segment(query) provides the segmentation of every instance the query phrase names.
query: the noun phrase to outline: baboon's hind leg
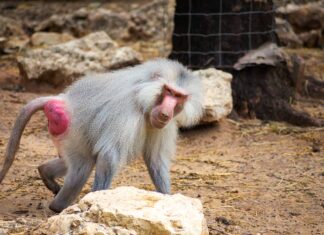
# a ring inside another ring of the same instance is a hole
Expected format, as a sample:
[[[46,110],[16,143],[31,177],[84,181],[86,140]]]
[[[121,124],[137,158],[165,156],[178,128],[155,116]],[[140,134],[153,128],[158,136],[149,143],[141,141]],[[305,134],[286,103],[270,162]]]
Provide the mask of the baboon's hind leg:
[[[54,180],[59,177],[63,177],[66,173],[67,171],[67,167],[63,159],[59,158],[57,158],[46,162],[38,167],[38,170],[42,180],[47,188],[51,191],[56,195],[60,190],[60,185]]]
[[[50,209],[56,212],[60,212],[67,207],[76,199],[90,175],[95,163],[94,159],[88,158],[82,156],[78,157],[70,156],[68,159],[69,161],[67,173],[65,177],[63,186],[49,206]]]

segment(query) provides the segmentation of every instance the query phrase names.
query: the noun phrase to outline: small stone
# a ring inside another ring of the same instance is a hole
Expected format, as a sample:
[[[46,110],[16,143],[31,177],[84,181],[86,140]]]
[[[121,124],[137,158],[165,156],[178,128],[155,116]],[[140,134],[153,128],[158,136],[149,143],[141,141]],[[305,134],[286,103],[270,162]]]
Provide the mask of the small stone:
[[[313,143],[312,147],[312,151],[315,152],[320,152],[321,150],[320,144],[316,143]]]
[[[228,219],[224,217],[220,216],[221,217],[216,217],[216,222],[221,223],[227,226],[230,225],[231,225],[234,223]]]
[[[38,202],[37,209],[40,210],[44,209],[44,205],[40,202],[39,204]]]

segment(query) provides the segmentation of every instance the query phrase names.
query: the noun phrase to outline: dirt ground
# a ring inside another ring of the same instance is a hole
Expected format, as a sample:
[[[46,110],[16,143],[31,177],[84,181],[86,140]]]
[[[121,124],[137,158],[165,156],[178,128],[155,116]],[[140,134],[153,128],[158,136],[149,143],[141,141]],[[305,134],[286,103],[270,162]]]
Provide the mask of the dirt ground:
[[[247,120],[236,122],[229,120],[225,120],[218,125],[201,128],[180,133],[178,149],[171,172],[172,178],[172,191],[200,199],[203,203],[209,229],[211,234],[323,234],[324,228],[324,161],[323,154],[324,128],[301,128],[274,122],[267,123],[256,120]],[[0,220],[15,222],[0,223],[0,228],[13,232],[18,232],[27,227],[31,227],[54,214],[47,207],[53,196],[44,186],[37,172],[37,166],[43,162],[54,157],[56,153],[48,135],[43,113],[37,113],[32,119],[25,130],[17,156],[14,164],[0,188]],[[0,155],[4,156],[5,147],[14,120],[19,110],[25,102],[31,99],[49,93],[33,92],[19,92],[0,90]],[[154,189],[142,161],[138,160],[130,165],[117,176],[113,183],[113,188],[123,185],[130,185],[149,190]],[[299,102],[299,105],[318,114],[323,114],[323,102]],[[82,195],[89,192],[93,178],[91,177],[84,189]]]
[[[275,122],[264,122],[257,120],[244,120],[234,121],[227,119],[216,125],[198,128],[180,133],[177,153],[171,172],[173,193],[180,193],[202,200],[210,234],[324,234],[324,128],[302,128]],[[56,152],[47,132],[46,122],[43,113],[36,113],[25,130],[16,159],[6,178],[0,186],[0,234],[15,234],[33,227],[55,214],[47,208],[54,196],[44,186],[37,172],[37,166],[43,162],[54,157]],[[39,96],[57,93],[57,90],[47,86],[21,85],[17,68],[12,65],[12,57],[0,57],[0,160],[1,164],[12,125],[19,110],[27,101]],[[155,190],[142,161],[138,160],[131,164],[114,179],[113,188],[124,185],[129,185],[144,189]],[[302,50],[289,51],[303,56],[308,64],[306,73],[315,73],[317,78],[324,79],[323,69],[324,57],[322,51]],[[306,111],[319,118],[324,119],[324,101],[300,97],[293,106]],[[41,20],[42,12],[26,14],[24,10],[21,14],[12,14],[13,17],[23,15],[32,17],[36,14]],[[81,196],[90,191],[93,175],[83,190]],[[143,51],[142,44],[132,46]],[[29,9],[27,3],[18,9]],[[3,12],[10,16],[9,10]],[[152,46],[145,44],[148,49]]]
[[[324,128],[303,128],[275,122],[264,122],[257,120],[244,120],[234,121],[227,119],[217,125],[181,132],[176,157],[171,172],[173,193],[179,193],[200,199],[203,203],[205,215],[207,219],[210,234],[324,234],[324,156],[323,152]],[[47,208],[53,196],[44,186],[37,172],[37,166],[43,162],[54,157],[56,152],[49,138],[43,113],[37,113],[32,119],[25,130],[16,159],[6,178],[0,186],[0,234],[16,234],[22,231],[27,231],[54,214]],[[5,147],[14,121],[20,108],[28,101],[39,96],[58,93],[58,90],[46,85],[21,84],[19,73],[10,57],[1,57],[0,62],[0,156],[4,156]],[[113,188],[123,185],[129,185],[150,190],[154,189],[142,161],[138,160],[126,168],[114,179]],[[293,106],[324,120],[324,100],[312,99],[300,96]],[[303,56],[308,64],[309,73],[318,73],[323,80],[322,62],[324,55],[308,50],[297,50],[292,52]],[[93,175],[83,190],[81,196],[90,191]],[[312,63],[316,57],[316,63]]]

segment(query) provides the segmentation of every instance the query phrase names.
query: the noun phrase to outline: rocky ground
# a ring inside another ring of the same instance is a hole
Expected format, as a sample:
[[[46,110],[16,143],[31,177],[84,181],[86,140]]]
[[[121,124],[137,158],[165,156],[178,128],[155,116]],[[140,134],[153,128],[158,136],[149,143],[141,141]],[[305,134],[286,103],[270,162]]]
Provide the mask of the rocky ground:
[[[324,128],[301,128],[281,123],[252,120],[233,121],[228,119],[215,126],[206,127],[180,133],[178,152],[172,168],[172,190],[202,200],[209,229],[211,234],[322,234],[324,218],[323,183],[324,173],[323,145]],[[36,169],[39,164],[54,157],[56,152],[48,136],[44,115],[38,112],[26,128],[16,160],[10,172],[0,188],[0,231],[14,232],[25,231],[54,214],[47,208],[53,196],[42,184]],[[0,80],[1,87],[0,94],[0,155],[3,156],[6,143],[15,118],[19,110],[28,100],[43,95],[58,93],[57,89],[47,86],[30,83],[22,86],[17,69],[9,58],[2,58]],[[140,160],[133,163],[117,176],[112,186],[130,185],[149,190],[154,189],[146,171],[143,162]],[[300,97],[293,105],[298,108],[309,112],[314,116],[324,119],[323,100]],[[290,52],[300,54],[309,65],[308,72],[322,73],[322,54],[308,50],[296,50]],[[93,180],[92,176],[81,195],[89,192]],[[317,63],[310,63],[315,57]]]
[[[202,200],[211,234],[322,234],[324,227],[324,202],[323,198],[324,186],[324,161],[323,156],[324,128],[301,128],[274,122],[267,123],[254,120],[247,120],[236,122],[229,120],[225,120],[218,125],[206,127],[180,133],[179,145],[177,155],[171,171],[172,179],[172,191],[181,193]],[[15,227],[11,231],[23,230],[44,220],[53,214],[47,207],[53,196],[42,183],[36,169],[39,164],[54,157],[56,153],[47,132],[43,113],[37,113],[26,128],[15,163],[0,188],[0,220],[11,221],[16,219],[15,223],[9,222],[0,222],[0,228]],[[19,110],[27,100],[50,93],[46,92],[19,92],[0,90],[0,155],[3,156],[6,143],[14,120]],[[130,185],[144,189],[153,190],[153,186],[145,169],[143,162],[139,160],[133,163],[120,173],[114,181],[113,186]],[[298,103],[299,107],[305,109],[323,117],[323,101],[308,100]],[[81,194],[89,192],[93,179],[92,176]]]
[[[324,132],[323,127],[313,128],[301,128],[282,123],[253,120],[234,120],[226,119],[216,125],[197,128],[193,130],[181,132],[176,157],[171,171],[172,181],[172,191],[200,199],[203,203],[210,234],[324,234],[324,160],[323,156]],[[37,166],[43,162],[54,157],[56,153],[48,135],[44,115],[38,112],[32,119],[25,130],[15,162],[0,188],[0,234],[11,234],[27,231],[54,214],[47,208],[53,196],[44,186],[37,172]],[[20,74],[14,59],[14,54],[0,56],[0,159],[2,159],[11,128],[19,110],[26,102],[38,96],[59,93],[60,89],[44,84],[38,84],[34,82],[22,83]],[[25,22],[25,28],[32,29],[36,23],[44,20],[52,12],[63,14],[76,10],[83,6],[76,3],[63,7],[53,2],[40,10],[27,2],[18,6],[0,4],[1,10],[4,16]],[[142,161],[138,160],[132,163],[115,178],[112,187],[127,185],[149,190],[154,189]],[[324,81],[324,56],[321,49],[286,49],[289,55],[297,54],[303,58],[306,65],[305,74]],[[145,59],[161,55],[166,49],[159,40],[142,40],[137,41],[117,40],[121,45],[129,46],[141,52]],[[292,101],[295,107],[308,112],[317,118],[324,119],[324,103],[322,98],[311,99],[307,95],[307,86],[305,86],[304,96],[297,96],[297,100]],[[147,0],[138,0],[129,5],[126,1],[107,3],[106,7],[117,12],[134,9]],[[89,192],[93,179],[93,175],[84,188],[80,197]],[[89,8],[99,7],[94,3],[90,3]]]

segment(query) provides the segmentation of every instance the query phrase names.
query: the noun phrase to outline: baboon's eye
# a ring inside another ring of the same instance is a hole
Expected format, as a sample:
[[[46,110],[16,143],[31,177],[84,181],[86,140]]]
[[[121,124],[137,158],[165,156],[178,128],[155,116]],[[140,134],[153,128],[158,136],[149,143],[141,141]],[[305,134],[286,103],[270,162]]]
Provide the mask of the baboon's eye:
[[[166,95],[168,95],[172,96],[173,94],[170,88],[166,87],[165,88]]]
[[[177,98],[183,98],[183,95],[178,93],[177,93],[173,95]]]

